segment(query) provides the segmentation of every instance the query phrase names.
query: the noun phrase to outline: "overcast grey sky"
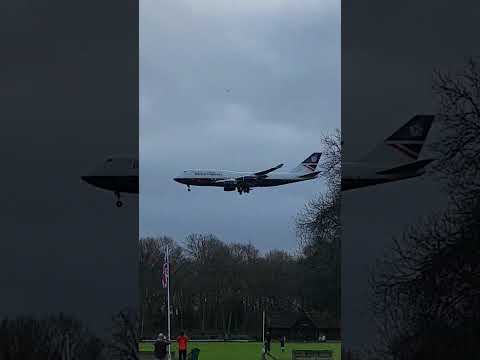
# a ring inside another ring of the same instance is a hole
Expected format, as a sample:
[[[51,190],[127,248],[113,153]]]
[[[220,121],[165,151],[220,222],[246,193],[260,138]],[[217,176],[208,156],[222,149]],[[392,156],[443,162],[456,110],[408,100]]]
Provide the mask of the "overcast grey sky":
[[[340,0],[314,1],[265,0],[261,1],[166,0],[162,1],[144,0],[141,4],[140,19],[140,236],[169,235],[180,241],[188,234],[194,232],[211,232],[230,242],[251,242],[263,250],[275,248],[291,250],[296,247],[294,218],[305,202],[323,190],[321,180],[275,188],[257,189],[246,195],[225,192],[220,188],[192,188],[192,192],[172,180],[180,171],[191,168],[213,168],[237,170],[261,170],[283,162],[286,169],[293,167],[319,148],[319,136],[340,127]]]

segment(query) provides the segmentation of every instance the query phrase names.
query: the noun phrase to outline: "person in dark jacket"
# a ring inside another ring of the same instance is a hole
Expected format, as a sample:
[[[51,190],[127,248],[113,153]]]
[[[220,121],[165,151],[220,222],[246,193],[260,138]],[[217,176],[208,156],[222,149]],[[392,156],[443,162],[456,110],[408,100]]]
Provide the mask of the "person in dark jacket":
[[[170,343],[165,336],[161,333],[160,333],[157,338],[154,344],[154,355],[157,360],[165,360],[167,359],[168,351],[168,346]]]
[[[280,337],[280,340],[281,352],[284,352],[285,350],[286,338],[284,335]]]
[[[271,348],[271,344],[272,338],[270,332],[267,332],[265,338],[265,353],[270,354]]]

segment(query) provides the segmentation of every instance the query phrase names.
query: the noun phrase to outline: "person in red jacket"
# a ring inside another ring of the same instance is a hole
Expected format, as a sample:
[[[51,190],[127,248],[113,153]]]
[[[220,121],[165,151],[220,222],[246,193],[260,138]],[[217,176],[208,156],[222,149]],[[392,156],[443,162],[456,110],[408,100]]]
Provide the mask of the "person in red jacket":
[[[186,334],[182,331],[180,336],[178,337],[177,338],[178,347],[179,351],[179,360],[186,360],[187,358],[187,352],[188,342],[189,340],[187,336],[184,335]]]

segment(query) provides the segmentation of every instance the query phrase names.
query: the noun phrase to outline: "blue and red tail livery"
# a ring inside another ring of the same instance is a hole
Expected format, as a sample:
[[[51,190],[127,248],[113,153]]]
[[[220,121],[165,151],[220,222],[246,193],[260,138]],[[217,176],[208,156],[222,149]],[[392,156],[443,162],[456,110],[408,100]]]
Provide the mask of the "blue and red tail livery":
[[[425,173],[425,168],[435,159],[423,157],[422,150],[427,140],[434,119],[434,115],[419,114],[412,117],[409,121],[380,143],[370,152],[365,156],[356,161],[350,162],[342,162],[342,191],[386,183],[418,177]]]
[[[414,160],[418,159],[434,119],[434,115],[416,115],[408,122],[388,138],[385,141],[386,144],[401,152],[408,157]]]
[[[294,173],[298,173],[307,174],[315,171],[317,167],[319,161],[321,157],[321,153],[320,152],[317,152],[313,153],[308,157],[300,164],[291,171]]]

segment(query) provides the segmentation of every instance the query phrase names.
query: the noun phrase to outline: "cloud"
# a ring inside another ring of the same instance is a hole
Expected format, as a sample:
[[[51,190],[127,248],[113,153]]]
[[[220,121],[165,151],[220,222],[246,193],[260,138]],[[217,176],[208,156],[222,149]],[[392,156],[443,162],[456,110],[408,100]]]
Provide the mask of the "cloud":
[[[189,16],[193,19],[199,19],[206,18],[210,20],[216,18],[221,20],[234,18],[269,17],[275,19],[295,16],[299,18],[303,21],[316,17],[318,22],[318,17],[338,17],[340,13],[340,2],[336,0],[325,0],[320,2],[315,0],[303,0],[299,1],[283,0],[266,0],[262,1],[248,0],[206,0],[202,1],[190,0],[173,0],[160,2],[153,0],[145,0],[140,3],[142,20],[154,18],[168,19],[168,25],[179,24],[183,24],[179,21],[179,15]]]
[[[288,14],[290,15],[293,13],[300,16],[313,13],[318,14],[327,14],[334,15],[341,2],[330,0],[320,2],[313,0],[292,1],[290,0],[266,0],[262,1],[248,0],[241,1],[237,0],[207,0],[200,2],[193,0],[186,0],[181,2],[190,9],[192,13],[210,16],[242,16],[249,15],[247,16],[263,15],[276,16]]]

